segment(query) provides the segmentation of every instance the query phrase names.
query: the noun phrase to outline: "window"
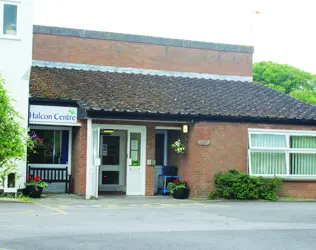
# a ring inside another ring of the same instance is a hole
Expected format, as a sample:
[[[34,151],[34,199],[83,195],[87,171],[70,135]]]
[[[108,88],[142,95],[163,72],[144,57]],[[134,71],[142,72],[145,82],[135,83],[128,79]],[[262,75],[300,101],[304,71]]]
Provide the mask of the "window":
[[[140,159],[141,141],[141,133],[131,133],[130,136],[130,157],[132,161],[132,166],[140,166]]]
[[[69,139],[69,130],[51,130],[31,129],[31,133],[34,132],[39,138],[43,139],[43,143],[35,148],[35,152],[28,151],[28,163],[33,164],[68,164]]]
[[[253,175],[262,175],[271,176],[275,175],[296,177],[305,176],[316,176],[316,132],[290,131],[257,130],[249,129],[249,140],[248,138],[249,149],[248,153],[249,157],[249,172]]]
[[[162,166],[164,165],[165,149],[165,134],[159,134],[161,133],[157,134],[156,133],[155,140],[155,153],[156,165],[158,166]]]
[[[18,9],[16,4],[6,3],[1,3],[0,1],[0,35],[4,35],[15,36],[17,35],[17,16],[18,12],[17,9]]]

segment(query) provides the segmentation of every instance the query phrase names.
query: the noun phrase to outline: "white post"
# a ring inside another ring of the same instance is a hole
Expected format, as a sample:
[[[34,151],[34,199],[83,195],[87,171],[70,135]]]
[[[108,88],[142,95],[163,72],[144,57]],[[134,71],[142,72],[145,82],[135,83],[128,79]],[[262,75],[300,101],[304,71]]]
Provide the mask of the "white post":
[[[87,149],[86,155],[87,153],[86,160],[86,199],[90,199],[91,196],[94,196],[93,188],[94,184],[93,181],[93,135],[92,124],[92,120],[93,119],[89,118],[87,120],[87,145],[86,149]]]

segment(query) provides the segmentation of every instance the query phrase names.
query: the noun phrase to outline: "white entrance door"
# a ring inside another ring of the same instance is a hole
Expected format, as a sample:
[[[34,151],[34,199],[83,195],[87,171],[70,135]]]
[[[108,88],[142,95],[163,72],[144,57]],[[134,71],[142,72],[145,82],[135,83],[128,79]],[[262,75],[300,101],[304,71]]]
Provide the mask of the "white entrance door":
[[[125,182],[126,158],[126,131],[120,130],[114,130],[116,131],[106,134],[101,134],[100,143],[100,153],[101,163],[99,171],[99,191],[120,191],[125,192],[126,190]]]
[[[146,158],[146,127],[133,127],[128,129],[127,152],[127,186],[126,195],[145,195],[145,180]]]

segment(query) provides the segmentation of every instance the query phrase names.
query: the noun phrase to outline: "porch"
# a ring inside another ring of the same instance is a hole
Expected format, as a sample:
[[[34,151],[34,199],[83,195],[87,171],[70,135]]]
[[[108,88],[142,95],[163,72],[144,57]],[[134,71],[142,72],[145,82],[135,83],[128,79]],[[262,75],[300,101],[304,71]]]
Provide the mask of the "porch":
[[[85,190],[78,190],[78,180],[80,183],[80,176],[75,172],[80,170],[76,164],[76,160],[72,167],[74,179],[73,180],[74,185],[73,189],[74,193],[80,194],[84,193],[87,199],[93,198],[97,198],[101,195],[107,194],[114,195],[131,195],[136,196],[141,195],[152,196],[158,193],[159,183],[159,175],[162,175],[162,166],[171,166],[180,167],[181,162],[179,156],[172,150],[171,145],[174,141],[183,137],[182,124],[163,124],[151,122],[129,121],[114,121],[106,120],[88,119],[86,123],[81,119],[82,125],[78,130],[83,130],[86,125],[87,137],[87,148],[82,150],[86,150],[86,181]],[[74,146],[76,146],[76,138],[74,138]],[[76,137],[76,130],[73,135]],[[80,153],[74,151],[73,154]]]

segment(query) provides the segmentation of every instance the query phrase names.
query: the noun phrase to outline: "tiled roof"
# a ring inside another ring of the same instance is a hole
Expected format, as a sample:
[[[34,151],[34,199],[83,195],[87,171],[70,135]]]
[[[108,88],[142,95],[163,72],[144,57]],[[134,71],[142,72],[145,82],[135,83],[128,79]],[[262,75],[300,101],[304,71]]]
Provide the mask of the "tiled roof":
[[[30,93],[32,98],[76,100],[85,110],[99,110],[121,112],[162,113],[185,115],[198,115],[232,117],[274,118],[283,119],[293,119],[316,120],[316,106],[299,101],[285,94],[277,92],[262,85],[253,83],[245,82],[164,76],[93,71],[39,67],[32,67]]]

